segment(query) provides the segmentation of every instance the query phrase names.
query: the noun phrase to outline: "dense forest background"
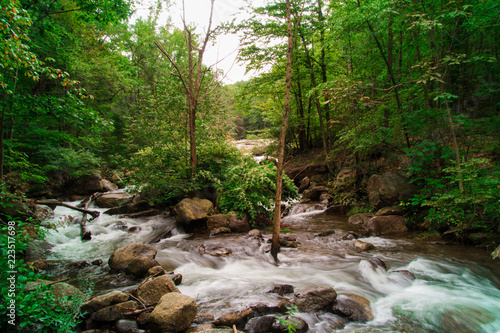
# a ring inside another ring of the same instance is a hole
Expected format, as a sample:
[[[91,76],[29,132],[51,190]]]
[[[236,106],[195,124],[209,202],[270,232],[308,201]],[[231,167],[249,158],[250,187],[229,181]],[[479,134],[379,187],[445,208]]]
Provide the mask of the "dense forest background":
[[[159,16],[169,11],[165,1],[152,6],[149,16],[131,20],[134,3],[123,0],[2,0],[0,11],[0,175],[4,184],[3,193],[26,193],[30,196],[51,196],[72,178],[97,171],[121,184],[144,184],[153,203],[171,205],[191,191],[213,185],[220,191],[219,208],[243,210],[255,216],[254,202],[265,202],[263,190],[272,179],[272,169],[254,164],[231,147],[228,140],[247,138],[279,138],[285,86],[286,34],[285,3],[271,0],[266,6],[248,9],[253,16],[243,22],[229,22],[213,30],[213,34],[239,32],[243,37],[239,59],[251,70],[259,70],[261,74],[251,80],[231,85],[222,84],[223,73],[202,65],[200,70],[199,97],[196,101],[195,136],[197,161],[193,169],[190,142],[191,106],[183,77],[189,78],[206,36],[196,35],[189,24],[186,28],[193,33],[193,44],[187,43],[185,31],[170,24],[159,25]],[[292,18],[297,26],[293,55],[291,111],[285,146],[288,159],[310,151],[315,159],[326,162],[334,179],[342,165],[349,165],[355,175],[349,189],[336,189],[339,203],[362,202],[367,176],[380,172],[404,169],[421,190],[407,206],[408,213],[434,229],[458,227],[457,232],[469,228],[495,232],[499,225],[500,93],[499,49],[500,41],[500,3],[490,0],[438,1],[433,0],[411,1],[350,1],[292,0]]]

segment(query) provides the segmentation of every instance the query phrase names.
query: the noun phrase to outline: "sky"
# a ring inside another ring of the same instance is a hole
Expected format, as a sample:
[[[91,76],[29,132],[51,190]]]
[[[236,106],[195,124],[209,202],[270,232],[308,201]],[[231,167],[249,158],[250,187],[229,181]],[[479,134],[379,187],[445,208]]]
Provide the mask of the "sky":
[[[239,36],[230,34],[217,37],[215,45],[209,44],[204,56],[204,61],[205,65],[212,66],[217,69],[222,69],[226,76],[222,82],[230,84],[249,79],[255,74],[251,72],[245,75],[245,64],[235,62],[238,53],[239,45]],[[184,0],[185,4],[186,22],[194,24],[197,28],[197,32],[203,35],[208,25],[211,0]],[[239,9],[246,6],[245,0],[215,0],[212,27],[214,27],[223,22],[229,21],[236,17],[239,21],[249,16]],[[172,19],[173,24],[182,29],[182,0],[172,0],[173,4],[165,16],[170,15]],[[148,12],[147,0],[141,5],[136,8],[136,15],[141,16],[146,16]],[[265,0],[251,0],[252,6],[260,6]]]

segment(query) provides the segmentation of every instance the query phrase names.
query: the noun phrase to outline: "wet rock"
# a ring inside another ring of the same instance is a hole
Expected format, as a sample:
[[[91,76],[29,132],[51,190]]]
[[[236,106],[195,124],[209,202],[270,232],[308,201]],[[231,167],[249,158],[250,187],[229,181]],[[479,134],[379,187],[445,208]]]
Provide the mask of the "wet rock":
[[[284,247],[293,248],[298,248],[300,244],[299,242],[293,240],[289,240],[282,238],[279,239],[280,246]]]
[[[162,213],[162,211],[158,209],[148,209],[146,210],[137,212],[126,214],[126,216],[132,219],[138,218],[141,217],[147,217],[154,216],[158,215]]]
[[[335,198],[331,195],[327,193],[322,193],[319,198],[319,201],[322,202],[327,202],[325,203],[332,202],[334,199]]]
[[[228,256],[232,254],[232,251],[224,247],[215,245],[216,246],[205,246],[203,243],[198,249],[199,253],[203,255],[206,254],[218,257],[223,256]]]
[[[310,184],[310,178],[306,176],[301,181],[298,189],[298,193],[302,193],[307,189],[309,188]]]
[[[128,215],[149,210],[151,208],[148,202],[144,200],[135,202],[135,199],[133,202],[121,205],[121,206],[113,208],[110,209],[105,211],[104,213],[109,215],[126,214]]]
[[[250,317],[254,315],[254,310],[250,309],[246,309],[239,311],[233,311],[226,313],[220,317],[216,319],[213,323],[219,327],[223,326],[228,327],[233,327],[234,324],[238,329],[243,329],[247,322]]]
[[[380,267],[383,271],[387,271],[387,267],[384,261],[376,257],[373,257],[368,260],[368,261],[374,271],[375,270]]]
[[[231,229],[227,227],[219,227],[221,228],[216,228],[211,230],[210,235],[210,236],[214,236],[226,233],[231,233]]]
[[[338,173],[336,177],[335,183],[335,187],[349,186],[349,185],[354,183],[355,182],[356,174],[356,170],[349,167],[343,167]]]
[[[337,297],[335,302],[332,307],[332,311],[333,313],[344,317],[351,321],[360,322],[366,322],[374,319],[369,300],[361,296],[353,294],[342,294]]]
[[[400,215],[400,216],[404,215],[404,210],[402,206],[397,205],[397,206],[384,207],[378,210],[376,213],[377,216],[394,215]]]
[[[315,312],[325,308],[334,302],[337,296],[336,292],[333,288],[329,287],[315,287],[313,288],[308,288],[296,293],[293,300],[299,311],[306,312]]]
[[[365,224],[366,226],[367,221],[376,216],[372,213],[357,213],[359,214],[355,214],[349,217],[348,222],[350,224],[356,225],[360,225]]]
[[[173,292],[162,296],[158,304],[151,313],[148,319],[148,323],[154,332],[173,333],[182,332],[188,328],[195,319],[197,312],[197,308],[196,301],[190,297],[177,292]]]
[[[247,235],[249,238],[262,239],[262,235],[261,231],[257,229],[252,229],[254,230],[250,230]]]
[[[276,293],[281,296],[286,295],[284,294],[294,293],[294,288],[292,285],[286,284],[282,284],[274,287],[272,290],[268,291],[268,293]]]
[[[314,187],[309,189],[303,192],[302,200],[306,200],[317,201],[320,199],[321,194],[328,192],[328,188],[327,188],[323,186],[316,186]]]
[[[129,295],[121,291],[114,291],[98,296],[94,297],[82,305],[80,310],[82,313],[85,312],[89,314],[92,314],[97,311],[108,306],[116,304],[125,302],[129,300]]]
[[[44,205],[37,205],[36,204],[35,209],[33,216],[36,220],[41,221],[54,217],[54,213],[53,209],[48,206]]]
[[[181,284],[182,282],[182,278],[183,278],[181,274],[179,273],[177,274],[175,274],[172,276],[171,277],[172,280],[176,286]]]
[[[166,273],[162,266],[155,266],[151,268],[150,268],[147,273],[146,276],[150,277],[154,277],[159,276],[167,274]]]
[[[128,233],[137,233],[141,231],[143,229],[139,226],[133,226],[128,229],[127,230]]]
[[[206,219],[211,211],[213,211],[213,205],[211,201],[204,199],[195,198],[191,199],[189,198],[184,199],[175,206],[173,210],[173,215],[175,215],[176,221],[181,224],[189,224],[190,222],[195,220]]]
[[[102,265],[103,264],[103,260],[101,259],[97,259],[93,261],[92,260],[91,265],[98,266]]]
[[[332,235],[335,234],[335,230],[327,230],[329,231],[322,232],[314,235],[314,237],[327,237]]]
[[[289,332],[288,325],[293,326],[295,329],[295,333],[305,333],[309,331],[309,327],[307,323],[302,319],[298,317],[294,316],[288,316],[284,318],[283,317],[282,322],[278,321],[273,324],[273,332],[282,332],[284,333]]]
[[[259,303],[255,304],[250,307],[254,312],[255,315],[259,316],[263,316],[271,314],[282,313],[284,313],[289,309],[286,307],[291,305],[291,304],[289,299],[283,299],[276,305],[264,303]]]
[[[375,247],[373,244],[359,240],[355,240],[353,244],[355,251],[360,252],[368,251],[369,250],[375,248]]]
[[[71,181],[64,186],[68,189],[68,195],[89,195],[93,194],[97,192],[105,192],[117,190],[118,186],[107,180],[102,178],[99,174],[93,172],[93,174],[81,176]]]
[[[91,315],[91,319],[95,321],[113,322],[125,318],[127,313],[135,311],[141,307],[138,302],[134,301],[129,301],[120,303],[105,307],[95,312]]]
[[[108,262],[111,269],[127,274],[131,274],[137,277],[142,277],[147,273],[149,269],[155,266],[159,266],[159,263],[154,259],[157,252],[154,248],[148,245],[137,243],[132,243],[113,252]]]
[[[112,229],[119,230],[127,230],[128,228],[128,227],[125,223],[124,221],[117,221],[112,227]]]
[[[171,278],[167,275],[162,275],[144,283],[137,290],[137,296],[149,304],[154,304],[158,303],[163,296],[168,293],[175,292],[179,292],[179,289],[175,285]]]
[[[130,332],[138,329],[138,324],[135,320],[131,320],[119,319],[115,324],[115,330],[119,333],[130,333]]]
[[[401,216],[395,215],[388,215],[386,216],[376,216],[368,220],[366,224],[372,235],[378,236],[383,235],[391,235],[404,233],[408,231],[408,230],[405,224],[405,218]]]
[[[359,236],[359,235],[353,232],[349,232],[348,234],[343,236],[342,239],[343,240],[354,240],[360,237]]]
[[[389,271],[388,274],[389,279],[393,281],[396,281],[399,285],[404,286],[410,286],[411,284],[415,279],[415,275],[411,272],[407,270],[397,270],[393,271]]]
[[[410,183],[408,178],[398,173],[389,172],[391,173],[385,173],[381,175],[372,175],[369,179],[367,185],[367,190],[370,204],[376,209],[379,209],[383,207],[397,205],[401,202],[404,202],[408,200],[415,194],[417,190],[416,186]]]
[[[131,202],[134,196],[128,193],[106,193],[97,197],[95,201],[96,205],[101,208],[111,208],[120,206]]]
[[[276,317],[274,316],[263,316],[265,317],[260,317],[252,318],[249,320],[245,326],[244,331],[247,333],[267,333],[271,331],[272,331],[274,322],[276,321]]]
[[[247,232],[251,230],[251,227],[246,214],[241,218],[239,218],[237,213],[233,211],[230,215],[229,223],[229,227],[233,233],[242,233]]]

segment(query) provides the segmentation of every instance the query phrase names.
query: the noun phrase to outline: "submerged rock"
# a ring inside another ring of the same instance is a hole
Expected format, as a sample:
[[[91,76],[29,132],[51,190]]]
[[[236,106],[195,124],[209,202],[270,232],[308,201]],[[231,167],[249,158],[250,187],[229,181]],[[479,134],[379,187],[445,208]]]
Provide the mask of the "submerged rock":
[[[148,320],[148,324],[154,332],[169,333],[176,333],[185,331],[195,319],[197,312],[197,305],[195,300],[188,296],[176,292],[172,292],[162,296],[158,304],[150,314]]]
[[[312,288],[308,288],[296,293],[293,300],[299,311],[306,312],[315,312],[323,309],[335,302],[337,295],[336,291],[331,287],[316,287]]]
[[[114,270],[139,277],[145,276],[150,268],[161,265],[153,258],[155,258],[157,251],[152,247],[148,245],[137,243],[133,243],[114,251],[108,261],[108,265]]]

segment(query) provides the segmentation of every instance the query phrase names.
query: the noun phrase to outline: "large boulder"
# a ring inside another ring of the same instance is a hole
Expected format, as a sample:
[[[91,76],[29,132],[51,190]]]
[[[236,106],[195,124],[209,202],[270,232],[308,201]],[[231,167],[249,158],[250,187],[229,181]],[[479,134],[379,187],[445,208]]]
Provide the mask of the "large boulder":
[[[153,331],[164,333],[173,333],[182,332],[188,328],[194,320],[197,314],[197,305],[195,300],[188,296],[176,292],[172,292],[162,296],[158,304],[151,313],[148,319],[148,323]]]
[[[376,209],[379,209],[383,207],[397,205],[401,202],[405,202],[409,199],[416,193],[417,189],[413,184],[410,184],[409,179],[399,173],[389,172],[391,173],[385,173],[381,175],[373,175],[368,179],[367,190],[370,204]]]
[[[407,232],[408,230],[405,224],[405,218],[401,216],[397,215],[389,215],[385,216],[376,216],[367,221],[366,225],[372,235],[376,236],[383,235],[399,234]]]
[[[351,321],[360,322],[366,322],[374,319],[369,300],[361,296],[353,294],[342,294],[337,297],[335,302],[332,307],[332,312],[346,318]]]
[[[308,199],[312,201],[318,201],[323,193],[328,192],[328,188],[327,188],[323,186],[316,186],[309,189],[305,190],[302,196],[302,200],[306,200]]]
[[[173,280],[167,275],[163,275],[146,282],[139,287],[137,291],[137,296],[149,304],[155,304],[159,302],[162,296],[168,293],[173,292],[180,292],[176,286]]]
[[[331,287],[315,287],[309,288],[296,293],[293,300],[299,311],[306,312],[315,312],[323,309],[335,302],[337,295],[336,291]]]
[[[203,219],[206,219],[211,211],[213,211],[213,204],[210,200],[195,198],[185,198],[175,206],[173,210],[173,214],[174,214],[177,222],[181,224],[188,224],[192,221]]]
[[[90,195],[97,192],[105,192],[117,190],[118,186],[107,180],[103,178],[97,173],[91,173],[93,174],[81,176],[69,182],[66,186],[68,189],[68,194],[73,195]]]
[[[9,218],[25,218],[31,215],[31,211],[26,203],[18,200],[9,200],[4,202],[4,204],[0,205],[0,215],[9,216]]]
[[[248,216],[246,214],[241,218],[238,217],[238,213],[234,212],[233,211],[230,215],[229,223],[229,227],[233,233],[242,233],[247,232],[251,230],[251,228],[250,224],[248,220]]]
[[[126,204],[132,201],[133,197],[134,196],[128,193],[107,193],[101,195],[96,198],[95,202],[98,207],[103,208],[111,208],[121,206]]]
[[[128,294],[121,291],[114,291],[98,296],[94,297],[82,305],[80,311],[83,313],[93,314],[95,312],[105,307],[116,304],[121,303],[128,301],[130,296]]]
[[[209,216],[207,220],[207,227],[209,231],[210,232],[211,232],[216,229],[221,228],[229,228],[230,219],[230,215],[228,214],[214,214],[216,215]]]
[[[133,275],[137,277],[141,277],[147,274],[148,270],[153,267],[160,264],[154,259],[157,252],[154,248],[148,245],[137,243],[132,243],[113,252],[113,253],[109,259],[108,264],[111,268],[119,272]]]

